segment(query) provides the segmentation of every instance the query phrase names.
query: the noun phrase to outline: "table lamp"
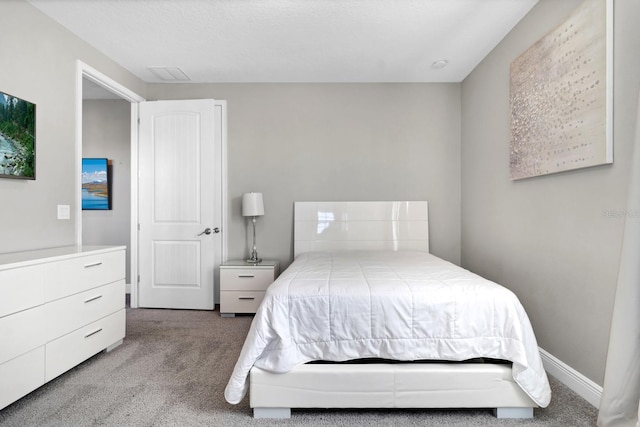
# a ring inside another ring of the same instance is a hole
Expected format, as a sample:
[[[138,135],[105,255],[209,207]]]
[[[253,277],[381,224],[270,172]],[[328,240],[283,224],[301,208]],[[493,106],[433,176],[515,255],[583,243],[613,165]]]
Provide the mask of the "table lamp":
[[[249,263],[258,263],[262,261],[258,256],[256,246],[256,231],[255,233],[256,217],[264,215],[264,209],[262,193],[256,193],[252,192],[250,193],[244,193],[242,197],[242,215],[246,217],[252,217],[253,233],[253,245],[250,257],[245,261]]]

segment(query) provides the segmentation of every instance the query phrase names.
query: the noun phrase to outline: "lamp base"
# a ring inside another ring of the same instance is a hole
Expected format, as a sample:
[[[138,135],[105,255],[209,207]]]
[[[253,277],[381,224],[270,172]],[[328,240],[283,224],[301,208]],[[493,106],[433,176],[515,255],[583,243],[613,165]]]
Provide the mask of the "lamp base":
[[[255,246],[255,242],[254,245],[253,249],[250,254],[250,258],[246,259],[245,261],[248,263],[257,264],[263,261],[262,260],[262,259],[258,257],[258,253]]]

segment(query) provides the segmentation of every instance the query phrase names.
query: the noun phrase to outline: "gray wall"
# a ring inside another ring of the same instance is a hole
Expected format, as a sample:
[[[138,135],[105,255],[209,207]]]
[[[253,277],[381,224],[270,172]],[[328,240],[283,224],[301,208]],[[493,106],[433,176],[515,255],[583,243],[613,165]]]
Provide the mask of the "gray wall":
[[[76,187],[75,127],[77,59],[82,61],[143,96],[146,89],[144,83],[87,44],[76,37],[23,0],[5,0],[0,3],[0,26],[2,33],[0,40],[0,57],[2,61],[0,76],[0,90],[36,104],[36,181],[28,181],[9,179],[0,179],[0,195],[3,207],[0,211],[0,222],[3,226],[0,242],[0,253],[75,244]],[[57,220],[57,204],[71,205],[71,220]]]
[[[247,191],[264,192],[265,214],[257,223],[258,250],[262,257],[277,258],[287,266],[292,256],[293,202],[310,200],[428,200],[430,204],[430,226],[432,252],[457,264],[460,260],[460,84],[198,84],[164,85],[149,85],[148,99],[180,99],[211,98],[228,100],[228,184],[230,204],[229,256],[244,257],[247,253],[245,222],[240,213],[240,196]]]
[[[106,157],[111,163],[111,210],[101,211],[87,210],[82,212],[82,243],[89,245],[123,245],[128,247],[130,242],[131,186],[131,105],[128,101],[120,100],[87,100],[83,101],[82,148],[83,157]],[[127,251],[126,283],[131,283],[130,279],[129,252]]]
[[[640,28],[637,23],[640,12],[640,3],[636,0],[615,0],[615,17],[614,164],[512,182],[509,177],[509,64],[532,44],[564,20],[581,2],[577,0],[542,0],[462,84],[462,265],[509,287],[520,297],[532,321],[540,346],[595,382],[602,385],[624,218],[614,213],[625,211],[640,73]]]

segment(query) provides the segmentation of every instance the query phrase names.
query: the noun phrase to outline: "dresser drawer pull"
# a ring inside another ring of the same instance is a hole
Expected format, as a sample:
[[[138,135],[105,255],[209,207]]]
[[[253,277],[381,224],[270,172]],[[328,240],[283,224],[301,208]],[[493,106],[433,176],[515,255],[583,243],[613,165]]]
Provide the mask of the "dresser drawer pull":
[[[255,300],[255,297],[238,297],[239,300]]]
[[[102,295],[98,295],[96,296],[95,296],[84,301],[85,304],[99,299],[102,298]]]
[[[240,278],[254,278],[255,276],[256,275],[248,274],[241,274],[237,276]]]
[[[85,339],[90,337],[102,331],[102,328],[99,329],[94,331],[84,336]]]
[[[96,262],[84,265],[84,269],[94,267],[102,265],[102,263],[103,262],[100,261]]]

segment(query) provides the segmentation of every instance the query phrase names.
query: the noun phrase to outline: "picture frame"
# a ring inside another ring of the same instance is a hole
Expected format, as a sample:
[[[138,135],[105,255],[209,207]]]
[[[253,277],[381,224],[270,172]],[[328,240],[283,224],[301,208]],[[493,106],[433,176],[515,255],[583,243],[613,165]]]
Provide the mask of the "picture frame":
[[[0,92],[0,178],[8,178],[32,180],[36,180],[36,104],[4,92]]]
[[[82,175],[81,179],[82,191],[82,210],[112,210],[111,195],[111,176],[110,163],[107,158],[82,158]]]

